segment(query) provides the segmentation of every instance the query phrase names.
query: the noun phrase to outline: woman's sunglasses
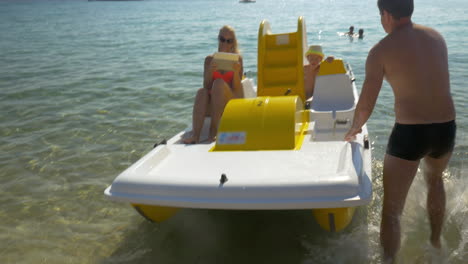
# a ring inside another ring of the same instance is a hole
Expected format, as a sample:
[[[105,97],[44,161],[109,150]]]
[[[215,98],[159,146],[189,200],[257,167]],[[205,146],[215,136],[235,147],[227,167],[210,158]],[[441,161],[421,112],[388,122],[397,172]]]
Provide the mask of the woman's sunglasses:
[[[234,41],[234,39],[227,39],[222,36],[219,36],[218,39],[220,42],[225,43],[225,42],[229,44],[232,44]]]

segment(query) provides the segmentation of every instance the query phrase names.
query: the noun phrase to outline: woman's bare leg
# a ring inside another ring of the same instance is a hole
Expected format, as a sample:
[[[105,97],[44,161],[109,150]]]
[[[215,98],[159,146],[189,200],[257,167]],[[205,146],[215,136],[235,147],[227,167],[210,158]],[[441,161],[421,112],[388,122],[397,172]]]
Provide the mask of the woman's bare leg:
[[[217,133],[218,126],[225,107],[228,101],[233,98],[233,94],[229,86],[222,79],[218,79],[213,82],[213,86],[211,92],[211,104],[212,106],[210,132],[209,140],[212,141],[214,140]]]
[[[200,135],[208,108],[210,96],[207,89],[200,88],[197,92],[193,108],[192,127],[192,135],[188,138],[186,138],[182,141],[187,144],[191,144],[198,143],[200,139]]]

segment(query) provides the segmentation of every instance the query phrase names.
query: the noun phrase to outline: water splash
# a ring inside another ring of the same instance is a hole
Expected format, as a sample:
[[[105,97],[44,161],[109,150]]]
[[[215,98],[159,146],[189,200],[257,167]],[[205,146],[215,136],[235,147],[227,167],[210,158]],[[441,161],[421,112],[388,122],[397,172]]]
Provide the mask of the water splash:
[[[458,173],[466,174],[467,173],[457,169],[449,169],[443,175],[445,185],[446,197],[446,214],[441,238],[442,242],[442,249],[438,250],[432,247],[429,242],[430,228],[426,206],[427,189],[423,174],[420,170],[416,176],[408,195],[401,220],[402,233],[401,242],[401,246],[398,259],[405,263],[465,263],[468,256],[468,223],[466,219],[468,215],[468,178],[464,175]]]

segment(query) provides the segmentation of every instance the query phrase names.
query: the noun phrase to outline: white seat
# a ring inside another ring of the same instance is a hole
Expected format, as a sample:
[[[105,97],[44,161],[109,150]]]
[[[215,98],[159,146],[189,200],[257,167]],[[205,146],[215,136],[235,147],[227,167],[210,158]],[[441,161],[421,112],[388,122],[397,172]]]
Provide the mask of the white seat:
[[[313,97],[311,103],[311,121],[314,121],[315,141],[331,140],[338,140],[342,138],[344,134],[351,126],[357,101],[357,96],[354,91],[353,83],[347,74],[334,74],[330,75],[318,76],[316,80]]]
[[[355,106],[355,98],[351,81],[347,74],[335,74],[331,75],[317,76],[311,108],[314,111],[334,111],[332,112],[341,111],[352,110]]]

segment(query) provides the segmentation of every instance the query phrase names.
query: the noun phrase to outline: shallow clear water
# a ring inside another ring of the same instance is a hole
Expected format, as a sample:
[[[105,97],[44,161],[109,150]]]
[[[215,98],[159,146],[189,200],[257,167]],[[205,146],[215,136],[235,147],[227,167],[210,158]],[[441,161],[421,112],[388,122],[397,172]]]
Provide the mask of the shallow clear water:
[[[259,0],[254,4],[240,4],[236,1],[146,1],[114,2],[10,0],[0,2],[0,200],[0,263],[380,263],[379,228],[382,191],[381,176],[384,151],[393,122],[393,95],[387,83],[383,87],[374,112],[368,124],[373,144],[374,201],[368,206],[360,208],[350,227],[342,233],[331,234],[321,230],[308,211],[257,212],[184,210],[163,224],[149,224],[128,205],[111,202],[104,197],[103,191],[119,173],[151,149],[154,143],[169,138],[189,124],[195,91],[202,84],[203,57],[215,51],[218,29],[225,24],[235,26],[240,44],[248,77],[255,78],[258,27],[262,19],[268,19],[274,33],[295,31],[298,16],[305,15],[309,43],[322,43],[325,53],[346,59],[353,67],[359,89],[363,81],[365,57],[372,46],[384,36],[375,0],[339,1],[328,0],[308,1]],[[447,198],[446,224],[443,235],[445,248],[439,263],[461,263],[468,258],[468,168],[467,112],[468,98],[466,91],[468,53],[465,48],[468,4],[461,0],[437,1],[416,0],[413,18],[415,22],[434,27],[444,35],[448,45],[452,90],[457,110],[457,142],[453,158],[445,175]],[[418,174],[409,195],[403,217],[403,235],[400,259],[407,263],[427,263],[434,253],[427,245],[429,230],[425,207],[425,189],[422,175]],[[365,30],[365,39],[352,41],[338,35],[352,25]]]

